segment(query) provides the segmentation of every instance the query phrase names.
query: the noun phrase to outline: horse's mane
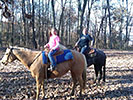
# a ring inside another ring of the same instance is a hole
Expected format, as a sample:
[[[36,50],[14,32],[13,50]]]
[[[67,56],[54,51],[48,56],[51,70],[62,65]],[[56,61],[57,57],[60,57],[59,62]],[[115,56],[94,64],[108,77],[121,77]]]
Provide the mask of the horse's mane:
[[[23,47],[13,46],[11,46],[9,47],[17,50],[28,51],[39,51],[37,50],[31,49]],[[61,44],[59,45],[60,49],[64,50],[68,48]]]
[[[10,48],[11,48],[24,51],[36,51],[38,50],[33,50],[28,48],[15,46],[11,46]]]

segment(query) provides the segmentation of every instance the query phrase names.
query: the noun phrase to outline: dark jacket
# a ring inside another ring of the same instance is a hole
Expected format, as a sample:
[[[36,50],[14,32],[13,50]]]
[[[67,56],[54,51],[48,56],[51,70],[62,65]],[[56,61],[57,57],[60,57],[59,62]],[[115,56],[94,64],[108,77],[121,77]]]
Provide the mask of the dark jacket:
[[[88,34],[86,35],[82,35],[77,42],[77,45],[81,47],[81,48],[85,46],[89,47],[89,42],[93,40],[93,46],[94,44],[94,39]]]

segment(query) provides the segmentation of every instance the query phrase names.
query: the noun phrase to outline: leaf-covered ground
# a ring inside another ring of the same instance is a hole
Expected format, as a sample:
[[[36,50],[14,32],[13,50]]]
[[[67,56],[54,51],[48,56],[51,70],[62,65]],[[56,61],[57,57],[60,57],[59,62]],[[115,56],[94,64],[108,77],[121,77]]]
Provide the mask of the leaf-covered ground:
[[[87,81],[86,88],[84,92],[83,97],[79,97],[79,86],[77,86],[74,96],[70,96],[72,86],[72,82],[71,77],[69,71],[67,74],[60,78],[54,79],[45,80],[45,91],[46,95],[45,98],[51,100],[51,99],[66,100],[66,99],[70,100],[79,99],[83,100],[83,98],[86,99],[96,99],[111,100],[109,99],[118,100],[128,100],[133,99],[133,51],[123,51],[109,50],[105,50],[103,51],[107,54],[106,71],[106,82],[105,84],[97,85],[92,82],[94,74],[94,70],[93,66],[90,66],[87,70]],[[6,66],[4,66],[0,64],[0,99],[4,99],[5,100],[9,99],[24,100],[30,100],[34,99],[36,91],[36,86],[35,81],[32,77],[30,73],[20,62],[16,61],[12,63],[11,63]],[[0,59],[1,59],[3,55],[3,51],[0,51]],[[40,97],[41,99],[41,94]]]

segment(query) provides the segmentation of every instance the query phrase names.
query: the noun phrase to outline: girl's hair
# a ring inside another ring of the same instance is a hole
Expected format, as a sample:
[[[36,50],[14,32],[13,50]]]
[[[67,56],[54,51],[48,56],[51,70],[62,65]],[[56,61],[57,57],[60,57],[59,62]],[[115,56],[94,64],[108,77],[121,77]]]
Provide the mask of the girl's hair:
[[[54,28],[50,28],[52,29],[50,30],[54,30],[54,35],[57,35],[57,30]],[[49,35],[52,36],[52,35],[51,31],[50,31]]]

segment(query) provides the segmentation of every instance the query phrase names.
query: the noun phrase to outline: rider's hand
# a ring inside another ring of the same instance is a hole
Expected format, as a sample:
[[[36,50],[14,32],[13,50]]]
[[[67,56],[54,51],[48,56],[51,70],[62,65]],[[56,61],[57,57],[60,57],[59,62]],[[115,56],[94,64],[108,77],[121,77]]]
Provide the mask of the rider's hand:
[[[52,52],[54,50],[52,49],[49,51]]]
[[[46,48],[48,46],[46,45],[43,47]]]
[[[74,48],[77,48],[78,46],[79,45],[75,44]]]
[[[76,43],[74,47],[77,47],[78,45]]]

